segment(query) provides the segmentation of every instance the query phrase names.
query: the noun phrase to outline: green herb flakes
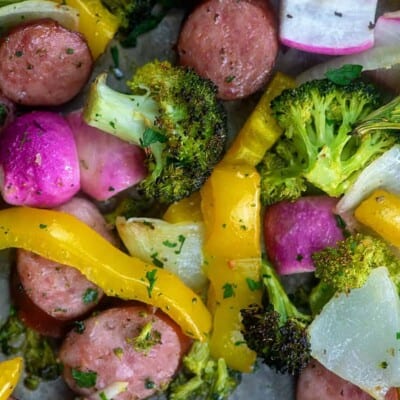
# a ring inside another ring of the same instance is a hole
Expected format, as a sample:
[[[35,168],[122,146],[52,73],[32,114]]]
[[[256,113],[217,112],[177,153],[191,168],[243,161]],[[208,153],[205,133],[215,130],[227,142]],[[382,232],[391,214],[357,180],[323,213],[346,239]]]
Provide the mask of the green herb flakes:
[[[97,373],[93,371],[90,371],[84,372],[74,368],[72,368],[71,373],[72,373],[72,377],[79,388],[90,388],[94,386],[95,386],[97,379]]]

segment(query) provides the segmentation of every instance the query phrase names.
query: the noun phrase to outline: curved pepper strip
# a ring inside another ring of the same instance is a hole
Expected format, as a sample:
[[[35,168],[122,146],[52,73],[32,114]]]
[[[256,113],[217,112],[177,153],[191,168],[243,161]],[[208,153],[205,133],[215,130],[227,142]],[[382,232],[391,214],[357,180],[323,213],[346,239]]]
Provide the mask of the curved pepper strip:
[[[208,295],[208,305],[213,315],[213,329],[210,340],[210,352],[215,359],[223,358],[230,368],[243,372],[251,372],[256,358],[256,353],[248,347],[241,332],[242,327],[240,310],[252,304],[261,304],[262,292],[259,282],[261,258],[229,260],[218,256],[208,260],[207,272],[211,283]]]
[[[119,19],[108,11],[103,5],[100,0],[52,0],[60,3],[65,4],[76,9],[79,13],[79,32],[83,34],[87,41],[93,57],[95,60],[105,51],[107,46],[113,38],[118,30],[120,23]]]
[[[210,348],[212,356],[216,358],[224,358],[230,368],[243,372],[251,372],[257,354],[248,348],[241,333],[241,319],[240,310],[252,304],[261,302],[261,294],[259,282],[260,276],[261,247],[260,242],[260,210],[259,185],[260,177],[254,167],[247,165],[236,165],[221,163],[215,167],[211,176],[201,190],[201,205],[206,231],[204,247],[204,253],[206,260],[205,271],[211,282],[208,299],[209,307],[213,316],[213,328],[210,339]]]
[[[12,359],[0,362],[0,400],[7,400],[10,396],[14,390],[20,378],[22,371],[23,364],[23,360],[20,356]]]
[[[277,72],[270,81],[266,90],[239,132],[224,158],[224,162],[237,164],[242,163],[255,166],[261,161],[266,151],[270,149],[280,136],[282,131],[272,114],[270,104],[272,99],[279,95],[283,90],[295,87],[295,80],[281,72]]]
[[[158,307],[171,317],[182,329],[185,334],[196,339],[204,340],[211,327],[211,315],[199,296],[197,295],[175,276],[167,271],[145,263],[120,251],[92,229],[76,218],[68,214],[56,211],[24,207],[15,207],[0,211],[0,249],[11,248],[22,248],[33,252],[51,260],[77,268],[91,281],[103,289],[107,295],[132,300],[137,300]]]
[[[400,248],[400,196],[394,194],[381,189],[375,191],[355,209],[355,216],[357,220],[377,233],[393,245]]]

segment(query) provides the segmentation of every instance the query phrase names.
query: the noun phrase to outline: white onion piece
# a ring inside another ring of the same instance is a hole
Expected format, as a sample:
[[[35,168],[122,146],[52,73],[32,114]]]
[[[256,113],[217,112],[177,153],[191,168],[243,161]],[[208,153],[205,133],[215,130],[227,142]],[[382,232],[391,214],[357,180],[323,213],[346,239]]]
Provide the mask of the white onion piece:
[[[7,5],[0,8],[0,26],[3,31],[11,28],[21,23],[39,19],[48,18],[55,20],[66,28],[74,31],[78,31],[79,15],[78,11],[71,7],[64,5],[60,5],[52,1],[40,0],[27,0],[19,3]]]
[[[205,289],[207,282],[207,278],[202,269],[203,263],[203,255],[202,251],[204,239],[204,226],[202,222],[193,222],[169,223],[161,219],[149,218],[131,218],[127,220],[123,217],[117,217],[116,222],[116,228],[124,244],[131,255],[139,258],[146,262],[162,267],[179,276],[182,281],[196,292],[200,293]]]
[[[393,12],[384,14],[378,18],[374,30],[374,37],[375,43],[374,47],[361,53],[349,55],[333,58],[323,63],[318,64],[310,68],[298,75],[296,79],[299,83],[314,79],[320,79],[324,77],[326,72],[330,69],[336,69],[345,64],[353,64],[362,65],[364,71],[370,71],[383,70],[384,74],[395,66],[400,63],[400,12]],[[394,81],[392,77],[390,81]]]
[[[308,52],[334,55],[358,53],[372,47],[374,43],[374,34],[371,25],[375,19],[377,0],[365,0],[361,1],[335,0],[328,1],[314,0],[282,0],[280,6],[280,39],[283,44]]]
[[[371,194],[375,189],[382,188],[394,193],[400,194],[400,145],[396,144],[391,148],[370,164],[363,170],[352,185],[342,197],[336,206],[336,212],[340,214],[350,211],[357,207],[359,203]]]
[[[400,365],[399,340],[397,336],[400,331],[400,300],[395,286],[389,277],[387,268],[381,267],[373,270],[364,286],[358,289],[354,289],[348,294],[340,294],[332,298],[310,325],[309,330],[312,356],[332,372],[358,386],[377,400],[383,400],[387,391],[392,387],[400,387]]]
[[[118,381],[111,384],[102,390],[92,395],[91,395],[90,399],[95,400],[113,399],[117,397],[121,393],[125,392],[128,386],[128,382],[120,382]]]

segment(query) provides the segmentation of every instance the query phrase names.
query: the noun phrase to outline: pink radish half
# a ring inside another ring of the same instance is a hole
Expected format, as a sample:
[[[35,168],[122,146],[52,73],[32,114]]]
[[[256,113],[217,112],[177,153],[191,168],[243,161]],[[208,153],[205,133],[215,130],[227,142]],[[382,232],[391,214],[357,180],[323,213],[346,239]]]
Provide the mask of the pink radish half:
[[[80,189],[79,165],[75,143],[72,132],[64,118],[57,113],[44,111],[34,111],[18,117],[1,132],[0,139],[0,189],[4,199],[8,204],[41,207],[55,207],[65,202],[74,196]]]
[[[143,151],[140,147],[136,146],[88,125],[83,120],[81,111],[74,111],[66,117],[75,137],[80,165],[81,187],[83,192],[95,199],[100,201],[108,199],[120,192],[134,185],[147,176],[147,170],[145,164],[145,157]]]
[[[283,0],[280,6],[280,37],[281,43],[287,46],[296,48],[303,51],[322,54],[335,55],[358,53],[370,48],[374,45],[374,35],[373,31],[377,0],[360,0],[356,1],[342,0]]]
[[[303,197],[293,202],[285,201],[276,203],[266,208],[264,220],[264,241],[267,254],[279,274],[284,275],[311,271],[315,269],[311,258],[311,254],[328,246],[335,246],[338,241],[344,238],[342,229],[339,225],[333,210],[337,204],[337,199],[322,195]]]
[[[298,75],[296,79],[299,84],[314,79],[319,79],[323,78],[326,72],[331,69],[336,69],[346,64],[354,64],[361,65],[366,72],[378,83],[396,92],[400,92],[400,80],[399,76],[400,56],[400,11],[385,13],[377,19],[374,31],[375,44],[373,48],[369,49],[364,52],[356,54],[342,56],[333,58],[323,63],[318,64],[310,68]]]

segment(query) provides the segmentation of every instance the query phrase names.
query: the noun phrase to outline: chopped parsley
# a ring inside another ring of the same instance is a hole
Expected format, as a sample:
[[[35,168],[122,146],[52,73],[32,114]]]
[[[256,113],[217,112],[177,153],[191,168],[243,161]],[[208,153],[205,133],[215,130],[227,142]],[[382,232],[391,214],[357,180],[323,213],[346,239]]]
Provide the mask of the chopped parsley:
[[[71,373],[72,373],[72,377],[79,388],[90,388],[94,386],[95,386],[97,379],[97,373],[93,371],[90,371],[84,372],[74,368],[72,368]]]
[[[147,280],[149,284],[147,289],[148,293],[148,295],[151,299],[153,289],[157,279],[156,275],[157,273],[157,269],[153,269],[153,270],[146,272],[146,280]]]
[[[253,280],[252,278],[246,278],[246,282],[249,289],[252,291],[260,290],[262,286],[262,282]]]
[[[96,302],[98,299],[98,290],[93,288],[87,288],[82,297],[82,300],[84,304],[88,304]]]
[[[224,299],[232,297],[236,296],[235,295],[235,291],[236,285],[229,283],[225,283],[223,286],[223,297]]]

